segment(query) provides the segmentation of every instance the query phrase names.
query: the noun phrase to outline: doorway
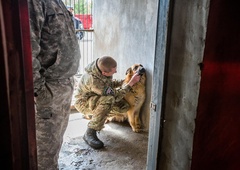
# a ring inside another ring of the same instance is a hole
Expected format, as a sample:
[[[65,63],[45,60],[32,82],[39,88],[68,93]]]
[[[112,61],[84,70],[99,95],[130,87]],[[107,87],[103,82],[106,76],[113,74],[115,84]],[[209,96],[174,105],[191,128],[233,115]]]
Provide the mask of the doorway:
[[[30,132],[31,130],[31,135],[31,139],[27,138],[29,133],[26,133],[26,131],[24,131],[24,135],[26,135],[27,137],[21,136],[21,141],[17,140],[13,140],[13,145],[16,143],[20,144],[20,142],[24,142],[23,143],[26,148],[28,147],[30,153],[29,153],[25,155],[21,159],[26,161],[24,161],[24,162],[26,166],[27,167],[29,162],[27,161],[30,161],[30,163],[33,158],[36,158],[36,154],[35,145],[33,145],[35,141],[34,140],[34,133],[33,135],[35,129],[34,128],[34,117],[30,117],[33,116],[34,116],[34,110],[33,106],[34,106],[33,102],[32,89],[33,91],[31,84],[32,86],[31,78],[30,78],[25,81],[29,88],[27,90],[27,94],[29,95],[29,99],[31,99],[28,104],[31,105],[30,112],[28,109],[28,112],[18,112],[15,110],[17,112],[13,112],[17,115],[20,113],[24,113],[23,115],[25,115],[25,113],[30,113],[28,116],[29,120],[28,119],[26,124],[26,120],[20,122],[24,124],[13,124],[12,123],[13,129],[15,129],[21,127],[20,129],[22,130],[29,130],[27,126],[25,125],[30,122],[31,122],[31,125],[28,127],[31,127]],[[28,76],[31,75],[31,61],[30,57],[32,56],[28,55],[28,58],[24,58],[26,56],[22,56],[19,58],[28,60],[26,62],[27,63],[29,67],[25,68],[26,67],[20,66],[17,68],[20,70],[24,68],[29,70],[27,71]],[[22,9],[28,11],[26,10],[27,5],[27,1],[24,2],[26,3],[21,2],[22,4],[16,3],[14,6],[15,7],[18,9],[22,7]],[[147,152],[145,149],[145,145],[147,148],[147,144],[146,143],[142,143],[144,144],[144,147],[140,147],[142,146],[139,144],[140,148],[139,147],[140,150],[134,153],[137,154],[138,154],[143,151],[144,153],[145,151],[145,156],[146,156]],[[30,45],[28,40],[29,40],[28,34],[28,36],[24,34],[25,37],[26,45]],[[143,142],[148,139],[147,138],[146,134],[143,133],[143,137],[141,141],[139,142]],[[21,40],[20,42],[17,46],[20,53],[23,54],[21,48],[19,44],[23,43],[22,42]],[[14,21],[20,19],[16,17],[10,17],[9,19],[10,21]],[[16,104],[22,104],[21,101],[23,101],[27,98],[23,98],[23,100],[19,101],[17,99],[13,100],[16,101]],[[117,124],[109,124],[109,127],[112,127],[111,126],[117,129],[118,128]],[[132,147],[133,149],[134,147],[133,143],[134,144],[136,144],[138,141],[135,140],[130,142]],[[10,35],[15,35],[19,32],[18,31],[10,32],[13,30],[9,30],[9,32],[12,34]],[[32,169],[36,168],[35,159],[34,159],[32,167]],[[129,125],[120,125],[124,128],[131,129],[127,126]],[[27,18],[25,14],[24,16],[25,18],[21,20],[21,22],[23,21],[27,22],[26,18]],[[19,87],[18,92],[20,93],[25,91],[23,90]],[[15,60],[15,64],[23,63],[25,62],[16,61]],[[10,84],[13,88],[17,85],[18,81],[16,84]],[[28,54],[32,53],[31,52],[29,46],[28,49]],[[149,41],[153,39],[148,39],[146,43],[149,44]],[[142,158],[141,161],[145,163],[145,159],[146,157],[144,157],[144,161]],[[8,148],[11,152],[11,149],[8,144],[7,150]],[[154,41],[151,41],[150,45],[154,44]],[[136,161],[133,158],[134,163],[132,164],[135,165]],[[8,80],[7,76],[6,78],[6,82],[9,83]],[[7,92],[5,95],[6,99],[8,96]],[[149,55],[152,56],[153,56],[154,52],[153,52]],[[9,159],[12,159],[11,155],[10,154]],[[9,92],[8,90],[10,89],[6,88],[6,91]],[[149,76],[149,80],[151,80],[151,76]],[[19,168],[20,170],[22,166],[18,166]],[[17,22],[15,22],[15,24],[18,23],[19,25],[19,21]],[[23,35],[19,34],[18,33],[19,37]],[[143,169],[145,169],[145,166],[142,166]],[[18,2],[18,0],[15,0],[15,2]],[[153,18],[154,22],[156,18]],[[28,31],[24,32],[26,33],[30,32]],[[149,61],[149,58],[145,60]],[[125,72],[125,69],[121,71]],[[137,150],[139,150],[135,148],[135,152]],[[19,157],[20,158],[21,156],[22,155],[18,155]],[[130,167],[132,165],[126,165]],[[19,10],[14,10],[15,12]],[[141,138],[141,133],[140,135],[140,140]],[[149,37],[147,34],[146,37]],[[125,65],[125,63],[121,64],[124,65]],[[129,144],[127,143],[122,143],[125,144]],[[7,107],[8,107],[7,103],[6,106]],[[125,131],[126,133],[129,131]],[[26,140],[26,139],[30,139],[28,140],[30,141]],[[18,146],[20,145],[16,145],[14,146]],[[27,168],[23,168],[23,169],[27,169]],[[155,5],[157,4],[152,3]],[[150,69],[149,74],[151,71]],[[9,116],[8,114],[6,117]],[[117,142],[117,139],[116,141],[113,142]],[[28,12],[24,13],[27,14],[27,13]],[[148,21],[151,22],[151,21],[152,20]],[[20,29],[19,29],[19,30],[23,31]],[[136,51],[139,52],[139,50]],[[150,68],[150,66],[147,67]],[[21,82],[21,83],[25,84],[22,82]],[[14,132],[17,133],[17,131]],[[11,133],[7,134],[10,135],[10,134]],[[20,149],[20,148],[21,147],[17,148]],[[131,153],[129,152],[128,152],[129,154]],[[110,155],[109,155],[110,157],[112,156]],[[10,11],[12,10],[7,10]],[[18,15],[21,16],[23,15]],[[18,27],[21,28],[23,27]],[[16,116],[15,119],[17,118]],[[9,121],[11,120],[6,120]],[[122,134],[117,134],[120,135]]]

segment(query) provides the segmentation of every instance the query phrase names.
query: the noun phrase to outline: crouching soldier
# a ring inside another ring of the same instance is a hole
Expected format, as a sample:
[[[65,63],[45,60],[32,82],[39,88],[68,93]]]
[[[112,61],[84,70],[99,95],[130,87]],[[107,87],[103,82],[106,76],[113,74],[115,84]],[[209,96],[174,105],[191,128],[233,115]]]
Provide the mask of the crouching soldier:
[[[104,124],[110,111],[121,113],[126,112],[129,108],[129,104],[123,98],[128,91],[130,91],[131,87],[140,80],[140,76],[136,74],[132,78],[127,85],[122,86],[123,80],[113,80],[112,78],[113,74],[117,72],[117,62],[111,57],[107,56],[103,56],[89,64],[85,69],[85,72],[80,79],[78,84],[75,104],[75,108],[80,112],[86,115],[92,115],[92,117],[88,124],[88,128],[83,137],[84,141],[90,146],[95,149],[101,149],[104,145],[102,141],[98,139],[96,132],[104,128]]]

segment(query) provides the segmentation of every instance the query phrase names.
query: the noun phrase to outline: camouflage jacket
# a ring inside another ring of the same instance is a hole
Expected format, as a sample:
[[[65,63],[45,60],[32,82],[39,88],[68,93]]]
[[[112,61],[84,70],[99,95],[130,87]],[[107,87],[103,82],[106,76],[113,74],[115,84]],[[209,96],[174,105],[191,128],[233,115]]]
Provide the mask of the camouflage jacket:
[[[52,80],[64,79],[72,77],[77,71],[79,65],[80,53],[78,42],[76,36],[73,22],[70,14],[64,4],[61,0],[28,0],[29,13],[30,17],[31,40],[32,48],[33,75],[34,87],[34,92],[37,92],[44,85],[45,81]]]
[[[88,97],[97,96],[105,96],[110,95],[115,96],[115,98],[116,102],[120,101],[131,88],[129,85],[121,85],[123,84],[123,80],[115,80],[114,81],[112,77],[107,77],[103,75],[97,66],[97,62],[98,58],[96,61],[94,61],[88,65],[85,69],[86,72],[83,74],[79,81],[78,86],[78,90],[76,95],[76,99],[87,100],[90,98]]]

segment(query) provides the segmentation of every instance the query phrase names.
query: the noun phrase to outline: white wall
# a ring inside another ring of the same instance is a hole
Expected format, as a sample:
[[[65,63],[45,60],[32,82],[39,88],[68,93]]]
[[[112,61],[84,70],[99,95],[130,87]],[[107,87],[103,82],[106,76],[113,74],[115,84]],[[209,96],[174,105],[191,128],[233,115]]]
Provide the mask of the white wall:
[[[145,67],[147,71],[147,97],[146,101],[142,110],[142,118],[144,125],[145,129],[148,130],[149,116],[149,109],[151,94],[152,77],[155,47],[156,28],[157,16],[157,0],[96,0],[94,3],[94,20],[93,24],[94,28],[94,43],[93,47],[94,51],[93,56],[95,59],[104,55],[109,55],[115,58],[118,63],[118,73],[113,77],[119,79],[123,79],[125,75],[126,70],[133,64],[137,63],[141,63]]]

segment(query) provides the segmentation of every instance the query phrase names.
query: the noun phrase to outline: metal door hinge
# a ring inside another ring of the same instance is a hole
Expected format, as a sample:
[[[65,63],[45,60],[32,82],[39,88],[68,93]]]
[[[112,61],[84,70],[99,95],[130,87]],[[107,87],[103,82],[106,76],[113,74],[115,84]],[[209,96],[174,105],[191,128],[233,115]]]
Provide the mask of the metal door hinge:
[[[151,101],[150,108],[153,109],[155,112],[156,110],[156,104],[155,104],[152,102]]]

